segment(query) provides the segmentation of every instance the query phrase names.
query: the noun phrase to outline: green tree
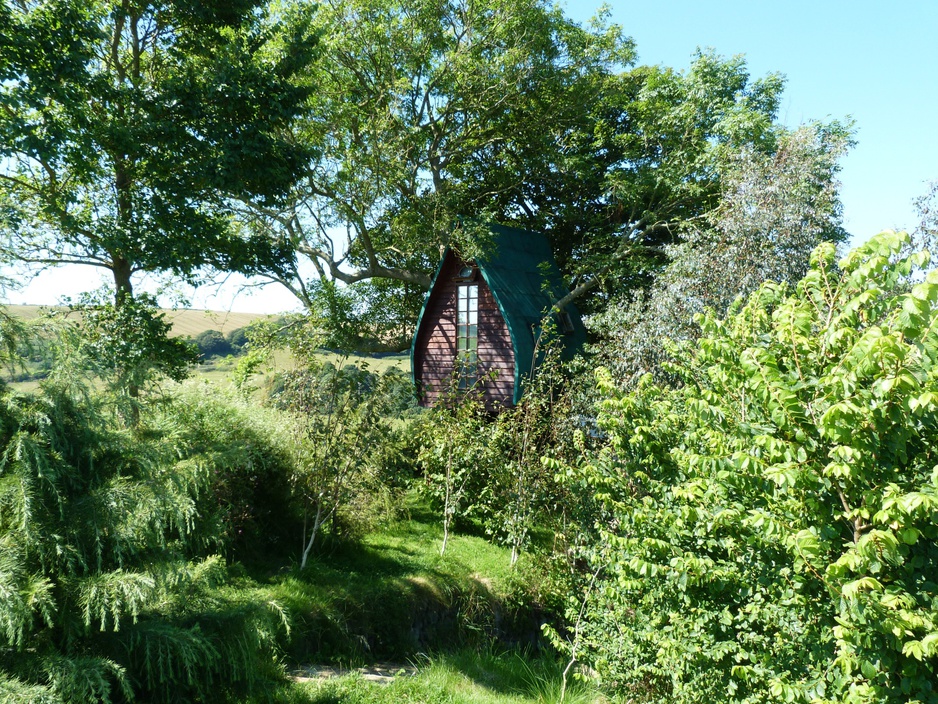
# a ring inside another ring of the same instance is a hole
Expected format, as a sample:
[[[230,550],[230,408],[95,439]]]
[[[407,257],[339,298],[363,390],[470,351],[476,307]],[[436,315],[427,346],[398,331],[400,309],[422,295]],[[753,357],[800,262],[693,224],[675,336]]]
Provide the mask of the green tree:
[[[182,339],[168,337],[172,326],[151,296],[141,295],[134,299],[129,299],[119,306],[103,300],[103,296],[88,297],[76,306],[81,318],[74,341],[90,370],[106,381],[112,390],[133,395],[156,377],[164,376],[178,382],[188,376],[189,368],[197,359],[197,353]]]
[[[679,239],[678,224],[700,216],[717,203],[721,165],[734,149],[749,147],[772,153],[777,129],[773,122],[782,83],[778,75],[751,82],[743,61],[702,53],[685,73],[659,67],[634,67],[634,44],[601,16],[586,28],[568,20],[558,8],[540,0],[455,0],[436,4],[404,0],[336,0],[323,4],[317,19],[327,46],[311,73],[317,89],[309,119],[296,126],[297,139],[313,146],[318,158],[285,209],[256,207],[244,215],[254,229],[291,242],[320,278],[356,285],[372,281],[361,307],[380,308],[373,297],[390,288],[409,304],[408,319],[413,320],[443,245],[449,244],[457,217],[489,219],[549,233],[562,269],[576,284],[577,297],[593,293],[605,281],[612,289],[642,281],[666,260],[662,247]],[[297,271],[280,278],[308,307],[319,293]],[[470,254],[477,245],[468,231],[455,233],[454,243]]]
[[[455,522],[471,513],[477,498],[470,490],[480,477],[488,476],[491,463],[498,458],[491,445],[495,429],[482,402],[471,393],[457,392],[454,384],[454,390],[446,402],[438,404],[419,427],[420,448],[418,459],[426,477],[426,492],[440,507],[443,533],[440,554],[444,555]]]
[[[228,355],[232,353],[233,347],[231,343],[219,330],[209,329],[200,333],[194,338],[194,342],[203,358],[207,359],[211,357]]]
[[[608,435],[606,447],[563,469],[568,480],[605,503],[592,562],[600,581],[578,629],[578,652],[609,683],[644,701],[693,702],[938,702],[938,582],[938,483],[936,445],[938,434],[938,273],[920,271],[929,259],[927,252],[908,253],[909,236],[888,231],[836,262],[833,244],[817,247],[806,275],[794,289],[768,282],[721,320],[710,314],[701,319],[702,337],[674,352],[677,386],[659,387],[648,378],[632,393],[622,392],[604,375],[600,425]]]
[[[243,350],[248,344],[248,336],[245,328],[237,328],[225,334],[225,338],[232,350],[234,354],[241,354]]]
[[[250,352],[241,359],[235,373],[237,384],[245,391],[247,379],[278,349],[288,349],[295,368],[279,375],[279,388],[271,394],[271,402],[290,415],[294,438],[294,468],[290,480],[293,492],[303,513],[301,569],[306,566],[310,555],[328,530],[334,538],[345,537],[353,530],[376,522],[385,516],[391,503],[392,487],[384,473],[388,465],[398,464],[396,439],[387,416],[399,412],[400,400],[394,392],[400,382],[392,375],[379,376],[370,372],[366,365],[348,364],[338,367],[322,358],[321,345],[326,336],[312,315],[294,317],[281,321],[257,321],[247,328]]]
[[[300,569],[305,567],[311,552],[327,527],[331,527],[333,536],[340,537],[341,529],[355,522],[367,523],[368,516],[348,516],[350,509],[370,492],[376,499],[387,489],[381,485],[381,460],[392,447],[391,427],[383,416],[384,388],[368,388],[366,383],[372,375],[355,365],[347,365],[342,369],[328,369],[326,364],[311,361],[300,371],[290,375],[280,396],[281,403],[298,416],[297,458],[292,487],[305,509]],[[366,504],[357,507],[372,512],[378,503]]]
[[[477,458],[467,491],[472,498],[472,511],[493,540],[504,543],[511,548],[510,563],[513,567],[528,548],[534,534],[554,529],[565,522],[565,512],[573,503],[564,491],[565,487],[554,479],[554,472],[541,461],[546,454],[556,458],[573,449],[571,431],[576,419],[571,417],[570,398],[565,388],[570,378],[560,360],[561,349],[556,345],[545,343],[539,355],[542,359],[531,378],[526,381],[524,395],[516,407],[500,410],[497,416],[488,420],[490,426],[483,431],[460,432],[459,442],[466,444],[460,451]],[[548,323],[543,338],[553,336]]]
[[[577,147],[565,158],[567,178],[546,203],[531,226],[551,233],[560,264],[574,283],[568,301],[593,293],[593,306],[588,297],[579,303],[587,310],[602,309],[609,295],[645,287],[669,260],[667,248],[680,243],[690,227],[706,218],[719,204],[721,193],[727,189],[723,179],[741,153],[776,154],[779,150],[778,139],[787,132],[774,122],[784,80],[777,73],[752,81],[742,57],[723,58],[711,52],[698,53],[684,72],[660,66],[639,66],[614,74],[602,97],[594,103],[588,128],[577,135]]]
[[[938,250],[938,181],[934,181],[929,184],[928,191],[922,196],[916,199],[914,203],[919,217],[919,222],[912,232],[912,246],[927,248],[932,252]]]
[[[224,590],[228,574],[220,558],[205,553],[205,545],[217,542],[217,536],[200,534],[199,498],[210,480],[204,466],[166,425],[141,434],[117,426],[101,404],[75,397],[57,385],[46,385],[38,395],[24,395],[0,388],[0,700],[10,702],[243,701],[251,686],[278,674],[270,665],[282,616],[276,605]]]
[[[749,295],[765,281],[797,283],[807,271],[812,250],[823,241],[844,242],[848,234],[842,228],[837,176],[840,159],[850,144],[850,130],[841,124],[814,124],[777,136],[775,152],[764,152],[748,147],[735,151],[722,167],[720,196],[713,208],[700,217],[676,225],[681,241],[663,248],[668,261],[649,286],[617,293],[602,313],[591,320],[591,331],[600,340],[599,357],[621,384],[633,384],[648,371],[662,378],[662,366],[667,360],[663,342],[694,339],[700,332],[693,316],[710,309],[722,316],[737,297]]]
[[[6,249],[21,261],[40,266],[76,263],[101,267],[113,276],[117,305],[133,295],[133,275],[139,272],[167,272],[193,280],[204,267],[249,273],[283,269],[293,254],[268,238],[246,236],[232,222],[229,199],[251,197],[269,205],[282,196],[305,167],[310,152],[285,136],[291,121],[299,115],[311,91],[297,79],[311,60],[315,37],[309,27],[309,12],[271,11],[263,0],[233,2],[201,1],[58,0],[28,4],[4,0],[0,7],[0,185],[0,225],[7,233]]]
[[[323,34],[323,52],[311,71],[317,89],[308,118],[296,127],[297,138],[313,147],[318,157],[290,207],[278,212],[256,209],[262,225],[286,234],[322,277],[350,283],[381,276],[426,286],[441,243],[447,240],[457,215],[480,212],[489,206],[482,193],[510,190],[514,199],[529,170],[528,161],[548,159],[548,143],[577,123],[588,88],[615,64],[632,60],[631,44],[614,27],[588,33],[563,17],[560,11],[544,3],[525,0],[426,3],[409,0],[333,0],[322,5],[315,21]],[[302,281],[287,282],[302,299]],[[334,237],[333,228],[348,232],[348,240]]]

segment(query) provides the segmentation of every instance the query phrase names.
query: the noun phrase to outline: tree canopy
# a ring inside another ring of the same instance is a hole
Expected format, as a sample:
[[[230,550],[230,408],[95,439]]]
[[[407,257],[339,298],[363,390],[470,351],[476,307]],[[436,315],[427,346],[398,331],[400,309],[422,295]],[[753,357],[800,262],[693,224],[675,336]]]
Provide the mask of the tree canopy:
[[[600,342],[597,348],[602,363],[610,368],[617,383],[629,385],[649,371],[660,378],[667,357],[665,341],[696,339],[700,332],[694,316],[709,309],[723,316],[736,298],[750,294],[766,280],[794,284],[808,271],[811,252],[822,242],[844,242],[847,233],[842,228],[837,176],[839,160],[850,144],[849,129],[842,124],[812,125],[778,135],[774,154],[747,148],[735,152],[722,168],[720,196],[715,206],[701,217],[678,225],[682,241],[663,248],[668,260],[648,287],[614,292],[606,308],[591,320],[592,331]]]
[[[249,196],[269,205],[283,195],[306,164],[310,150],[286,138],[286,128],[301,113],[310,90],[297,80],[311,60],[316,37],[309,27],[309,12],[273,12],[261,0],[180,2],[173,1],[75,0],[29,3],[3,1],[0,10],[0,166],[0,225],[5,231],[7,253],[21,261],[42,265],[77,263],[100,267],[112,273],[118,298],[133,292],[132,276],[139,271],[166,271],[192,279],[203,266],[250,273],[282,269],[293,255],[269,239],[243,236],[230,217],[229,199]]]
[[[698,54],[687,71],[637,65],[634,43],[601,15],[588,26],[578,25],[549,3],[526,0],[455,0],[437,4],[406,0],[332,0],[322,5],[315,21],[324,35],[324,49],[309,73],[316,90],[308,117],[295,127],[295,139],[313,148],[314,164],[283,209],[254,206],[246,216],[255,230],[289,242],[321,279],[386,286],[409,295],[412,309],[418,303],[445,243],[471,251],[473,244],[453,230],[457,218],[469,217],[543,231],[550,236],[561,267],[583,296],[609,281],[612,288],[647,282],[647,275],[666,260],[662,246],[679,240],[678,225],[700,217],[717,203],[722,164],[742,147],[773,153],[780,128],[773,122],[783,82],[777,74],[752,81],[741,58],[725,59],[709,53]],[[308,305],[319,293],[297,269],[280,280]]]

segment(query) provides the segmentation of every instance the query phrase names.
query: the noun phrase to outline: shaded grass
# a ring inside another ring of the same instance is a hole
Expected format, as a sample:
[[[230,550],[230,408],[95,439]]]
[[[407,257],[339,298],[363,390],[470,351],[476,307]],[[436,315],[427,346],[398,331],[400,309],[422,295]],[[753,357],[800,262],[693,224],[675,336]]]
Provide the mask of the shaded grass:
[[[443,535],[438,521],[425,506],[411,497],[407,508],[409,516],[365,537],[361,542],[333,544],[312,558],[303,571],[295,570],[270,578],[270,596],[288,608],[294,623],[287,654],[294,663],[308,662],[358,664],[374,659],[405,658],[427,648],[437,650],[468,643],[481,643],[513,627],[518,621],[505,599],[515,585],[507,551],[475,536],[454,535],[444,556],[438,554]]]

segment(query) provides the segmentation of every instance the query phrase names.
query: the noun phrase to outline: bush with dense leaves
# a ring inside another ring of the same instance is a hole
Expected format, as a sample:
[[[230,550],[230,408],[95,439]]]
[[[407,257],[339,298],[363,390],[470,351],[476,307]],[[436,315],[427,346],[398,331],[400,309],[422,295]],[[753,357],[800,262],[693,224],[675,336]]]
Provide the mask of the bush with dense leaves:
[[[647,380],[633,393],[622,393],[606,375],[600,421],[609,443],[577,465],[553,465],[568,483],[603,500],[606,512],[590,559],[595,583],[583,601],[571,602],[570,619],[578,657],[588,662],[607,683],[641,702],[938,702],[938,317],[938,270],[925,271],[928,253],[909,254],[905,234],[883,233],[835,264],[833,245],[822,245],[813,254],[810,271],[794,290],[769,282],[732,310],[726,321],[704,316],[700,341],[672,350],[678,387],[660,387]]]
[[[197,347],[203,359],[208,359],[212,357],[225,356],[233,353],[233,348],[231,343],[219,330],[207,329],[200,333],[194,338],[194,342]]]
[[[403,444],[400,432],[393,427],[388,417],[390,397],[385,388],[396,380],[388,375],[378,376],[363,366],[347,364],[340,367],[313,356],[306,360],[304,366],[282,375],[281,388],[272,401],[296,420],[296,456],[292,484],[296,497],[304,507],[304,546],[301,556],[301,568],[305,566],[313,546],[318,545],[324,532],[334,538],[349,537],[359,534],[394,512],[397,479],[405,460],[401,456]]]
[[[241,327],[230,331],[225,336],[225,338],[231,347],[233,354],[240,354],[242,350],[249,342],[248,336],[245,328]]]
[[[233,559],[251,561],[284,558],[290,542],[301,532],[302,516],[289,488],[295,467],[291,419],[283,414],[251,403],[235,393],[225,393],[202,382],[182,386],[154,412],[147,424],[162,433],[172,427],[172,434],[163,441],[171,442],[181,461],[206,478],[205,488],[197,498],[198,517],[193,526],[201,541]]]
[[[242,701],[247,692],[278,674],[272,655],[283,615],[276,605],[255,597],[249,589],[231,590],[225,566],[197,532],[199,499],[211,481],[206,465],[179,455],[180,442],[172,427],[127,429],[95,401],[49,385],[37,395],[24,395],[0,388],[0,701],[60,702],[123,701]]]

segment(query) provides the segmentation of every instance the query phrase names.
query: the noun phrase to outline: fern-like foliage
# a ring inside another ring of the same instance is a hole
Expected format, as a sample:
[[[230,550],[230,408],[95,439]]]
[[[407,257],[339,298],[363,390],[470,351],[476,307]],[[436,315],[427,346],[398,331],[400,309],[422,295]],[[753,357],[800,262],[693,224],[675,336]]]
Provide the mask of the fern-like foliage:
[[[253,686],[276,674],[271,655],[284,616],[278,608],[227,587],[227,570],[223,559],[203,554],[208,541],[197,533],[199,496],[210,493],[209,476],[202,463],[184,460],[195,453],[165,436],[184,436],[141,427],[130,429],[88,397],[51,384],[33,396],[0,387],[0,702],[223,701],[242,698]]]

